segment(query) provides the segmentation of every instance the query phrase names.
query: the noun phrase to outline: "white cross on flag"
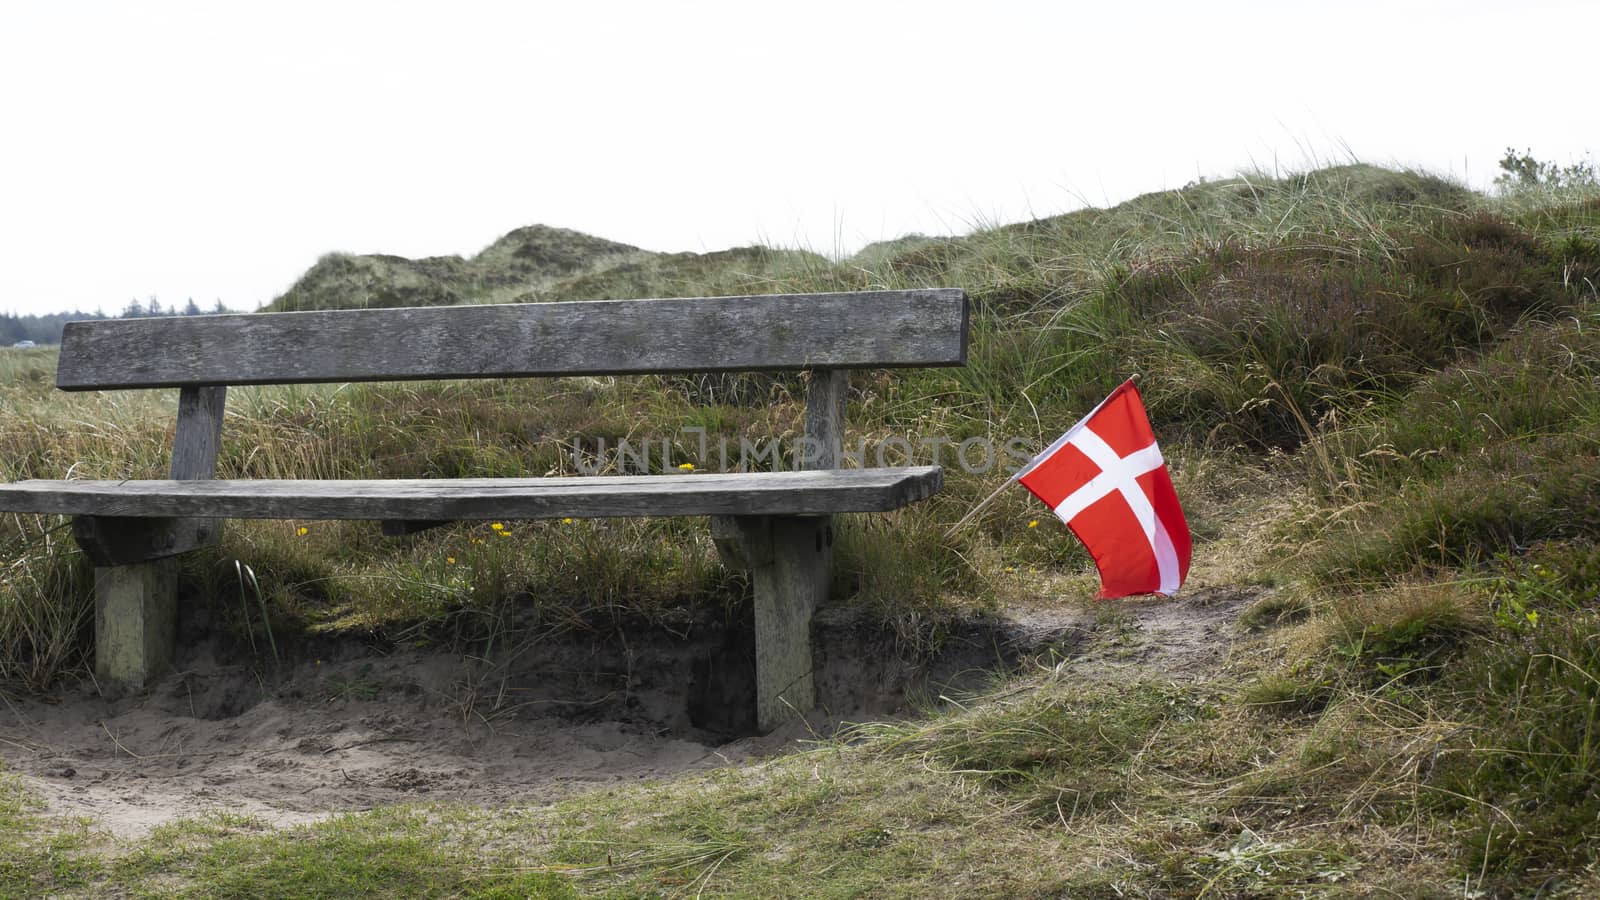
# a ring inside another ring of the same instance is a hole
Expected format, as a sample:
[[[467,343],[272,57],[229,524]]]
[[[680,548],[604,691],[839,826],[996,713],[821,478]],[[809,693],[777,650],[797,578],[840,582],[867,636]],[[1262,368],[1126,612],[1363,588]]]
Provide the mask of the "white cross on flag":
[[[1102,578],[1102,599],[1149,593],[1171,596],[1181,585],[1189,569],[1191,554],[1190,532],[1136,386],[1130,379],[1014,476],[1065,522],[1093,556]]]

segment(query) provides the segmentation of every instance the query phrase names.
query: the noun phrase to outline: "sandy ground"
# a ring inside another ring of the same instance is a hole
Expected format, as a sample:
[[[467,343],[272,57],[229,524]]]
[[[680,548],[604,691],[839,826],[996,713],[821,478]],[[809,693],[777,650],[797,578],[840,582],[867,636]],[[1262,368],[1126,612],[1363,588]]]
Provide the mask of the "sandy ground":
[[[1064,664],[1079,675],[1112,680],[1155,678],[1183,681],[1211,676],[1224,668],[1235,648],[1236,621],[1243,608],[1267,593],[1266,587],[1207,587],[1185,593],[1175,600],[1149,599],[1117,601],[1110,614],[1097,617],[1093,640],[1084,643]]]
[[[79,696],[53,704],[12,698],[0,716],[0,753],[8,769],[21,774],[54,814],[89,817],[118,836],[139,836],[168,821],[215,810],[255,816],[274,825],[299,824],[338,813],[405,801],[447,799],[486,805],[553,799],[577,790],[734,763],[760,752],[772,752],[797,736],[788,732],[716,746],[663,734],[648,725],[622,722],[579,722],[548,715],[485,716],[464,709],[456,694],[426,687],[454,663],[449,657],[418,654],[322,665],[255,701],[239,701],[239,694],[261,695],[240,682],[255,676],[215,662],[194,661],[182,676],[167,679],[148,695],[118,700]]]
[[[269,685],[247,667],[216,659],[203,647],[146,695],[112,700],[86,690],[51,701],[9,698],[0,712],[0,759],[59,815],[84,816],[118,836],[137,837],[166,822],[215,810],[252,815],[274,825],[290,825],[397,802],[442,799],[485,805],[538,803],[590,788],[716,767],[781,752],[831,722],[796,723],[772,736],[725,741],[642,717],[588,718],[541,703],[503,704],[493,713],[463,686],[463,659],[448,654],[415,652],[301,663]],[[1113,615],[1077,608],[1016,610],[1007,624],[1016,641],[1052,649],[1065,666],[1110,677],[1129,669],[1175,678],[1216,669],[1230,649],[1236,613],[1260,591],[1210,587],[1178,600],[1123,601]],[[851,654],[824,650],[827,680],[883,679],[839,663]],[[882,711],[833,707],[832,723]]]

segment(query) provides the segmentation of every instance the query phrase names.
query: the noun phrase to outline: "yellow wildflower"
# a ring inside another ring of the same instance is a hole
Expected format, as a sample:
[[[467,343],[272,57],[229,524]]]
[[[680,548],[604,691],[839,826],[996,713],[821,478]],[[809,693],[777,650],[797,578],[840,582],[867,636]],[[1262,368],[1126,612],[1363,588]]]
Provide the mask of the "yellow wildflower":
[[[566,524],[570,525],[574,522],[573,518],[569,517],[565,517],[561,519],[562,524]]]
[[[1039,524],[1039,520],[1035,519],[1030,520],[1027,526],[1029,528],[1036,528]]]
[[[447,564],[452,565],[456,564],[456,558],[452,556],[446,558]]]
[[[678,465],[679,469],[686,472],[695,470],[695,465],[691,462],[685,462]]]
[[[305,526],[301,526],[296,529],[296,535],[300,537],[305,537],[309,532],[309,528]]]
[[[490,528],[496,532],[501,532],[506,528],[501,522],[496,522],[491,524]]]

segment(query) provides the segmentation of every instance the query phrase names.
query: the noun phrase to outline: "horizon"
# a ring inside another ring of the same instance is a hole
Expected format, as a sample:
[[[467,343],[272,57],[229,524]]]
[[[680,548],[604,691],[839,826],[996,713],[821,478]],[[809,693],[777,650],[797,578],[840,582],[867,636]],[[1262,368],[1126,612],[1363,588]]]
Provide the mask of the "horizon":
[[[152,301],[157,301],[164,311],[157,315],[178,315],[191,302],[195,303],[203,314],[217,314],[216,305],[220,303],[226,308],[221,313],[231,314],[255,312],[292,287],[293,281],[280,291],[248,308],[235,307],[218,297],[207,303],[191,297],[170,300],[153,295],[143,297],[131,296],[109,310],[103,303],[94,309],[76,308],[23,312],[0,307],[0,317],[42,317],[78,314],[117,319],[129,304],[136,303],[148,307]],[[910,232],[869,242],[853,247],[848,254],[837,255],[812,248],[772,243],[759,245],[772,249],[815,252],[836,262],[847,259],[874,243],[913,237],[926,237],[959,239],[976,231],[1027,220],[1001,221],[973,223],[968,230],[929,235],[922,232]],[[1230,174],[1214,176],[1199,176],[1198,181],[1214,182],[1256,177],[1273,179],[1292,177],[1317,170],[1308,168],[1282,171],[1278,173],[1240,170]],[[461,254],[425,253],[409,258],[414,260],[432,257],[456,256],[465,259],[470,259],[487,250],[507,234],[525,227],[564,227],[545,223],[516,226],[497,236],[476,250]],[[1192,182],[1177,188],[1162,188],[1134,195],[1102,206],[1085,204],[1072,209],[1037,217],[1033,221],[1095,208],[1107,208],[1136,200],[1148,194],[1193,186]],[[1480,192],[1487,192],[1493,188],[1474,186],[1452,176],[1412,169],[1418,174],[1443,178]],[[295,278],[295,283],[325,256],[344,253],[349,251],[328,251],[310,262]],[[1330,168],[1354,165],[1373,165],[1358,160],[1325,162],[1318,168]],[[755,242],[688,252],[709,253],[751,245]],[[639,247],[642,251],[668,254],[678,251]],[[368,255],[386,255],[384,250],[371,250]],[[1396,171],[1403,171],[1398,167],[1381,167]],[[588,235],[604,239],[607,235]]]
[[[179,3],[9,8],[0,14],[0,77],[33,88],[0,96],[0,118],[19,139],[0,151],[0,239],[11,254],[0,275],[0,309],[18,315],[120,310],[132,299],[250,311],[275,298],[327,252],[470,257],[513,228],[542,223],[662,252],[705,252],[755,244],[811,250],[833,258],[911,233],[951,236],[989,225],[1052,216],[1252,169],[1286,173],[1351,162],[1425,171],[1486,191],[1508,146],[1563,165],[1590,158],[1592,135],[1558,86],[1587,81],[1579,55],[1548,52],[1550,28],[1577,33],[1600,23],[1600,9],[1570,0],[1543,2],[1506,17],[1497,3],[1355,3],[1328,14],[1237,0],[1197,11],[1175,2],[1110,10],[1009,3],[976,15],[960,4],[819,5],[800,13],[717,3],[684,8],[635,3],[600,11],[469,3],[442,20],[420,4],[277,5],[268,14]]]

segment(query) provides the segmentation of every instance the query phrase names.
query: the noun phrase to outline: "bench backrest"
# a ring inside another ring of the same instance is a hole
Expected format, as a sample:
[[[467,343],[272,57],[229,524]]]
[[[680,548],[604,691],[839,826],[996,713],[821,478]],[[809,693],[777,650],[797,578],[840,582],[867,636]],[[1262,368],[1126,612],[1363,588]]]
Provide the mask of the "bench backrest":
[[[953,289],[321,311],[75,322],[66,324],[56,386],[69,390],[540,376],[964,365],[967,351],[968,309],[966,292]]]

